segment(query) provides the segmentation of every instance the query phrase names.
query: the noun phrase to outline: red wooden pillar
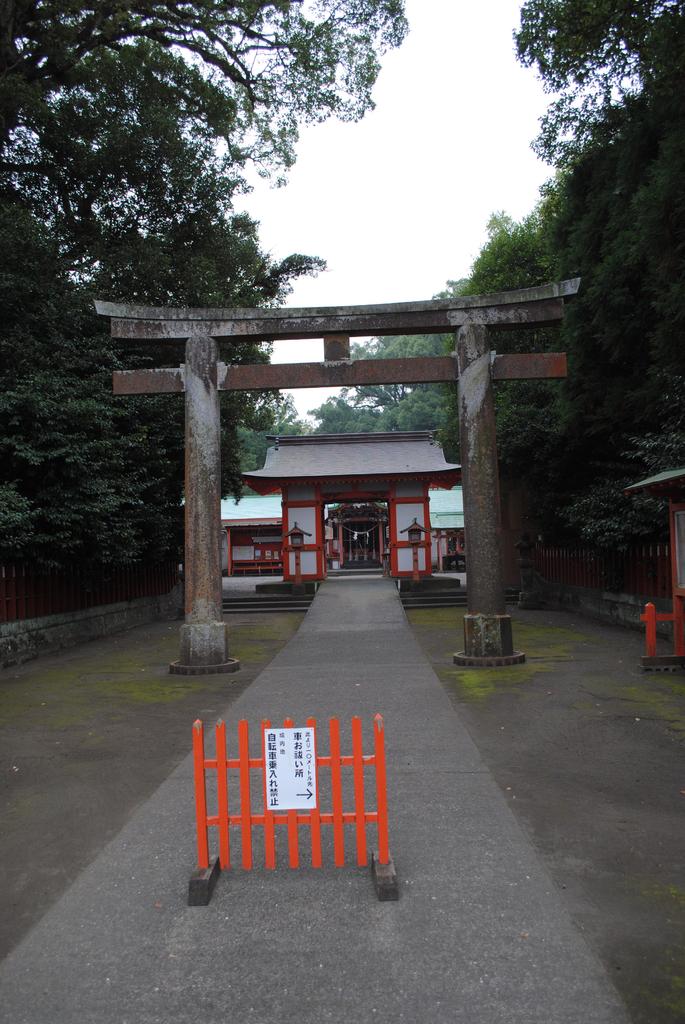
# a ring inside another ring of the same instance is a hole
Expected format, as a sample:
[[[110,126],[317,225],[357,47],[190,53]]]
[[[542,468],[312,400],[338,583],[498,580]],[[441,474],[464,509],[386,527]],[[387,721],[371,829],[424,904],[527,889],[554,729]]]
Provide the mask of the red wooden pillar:
[[[413,558],[411,554],[411,546],[402,531],[415,518],[425,530],[430,531],[428,485],[416,481],[413,485],[400,488],[397,484],[393,486],[388,501],[390,529],[390,574],[394,577],[411,577],[413,573]],[[424,568],[419,567],[419,576],[431,576],[431,565],[430,532],[428,532],[420,547],[423,552]]]
[[[316,489],[318,508],[318,513],[317,534],[320,538],[319,564],[320,578],[325,579],[327,575],[326,532],[325,527],[325,503],[321,491],[320,484]]]
[[[292,581],[295,577],[294,556],[291,558],[287,536],[295,522],[307,534],[306,541],[301,550],[302,576],[303,581],[322,580],[326,577],[325,556],[325,541],[323,521],[323,502],[319,486],[295,483],[283,486],[282,510],[283,520],[282,528],[284,549],[283,572],[284,579]]]
[[[671,499],[669,503],[670,527],[673,609],[673,627],[674,655],[679,656],[685,656],[685,503],[676,502]]]
[[[425,570],[424,575],[428,576],[432,576],[432,535],[430,517],[430,499],[428,485],[426,484],[424,488],[424,525],[427,531],[424,542],[425,556]]]

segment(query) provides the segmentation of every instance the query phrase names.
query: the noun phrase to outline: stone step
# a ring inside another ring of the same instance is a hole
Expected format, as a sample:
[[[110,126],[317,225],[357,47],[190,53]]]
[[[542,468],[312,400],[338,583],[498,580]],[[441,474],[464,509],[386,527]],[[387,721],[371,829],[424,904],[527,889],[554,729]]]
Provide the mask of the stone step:
[[[249,595],[224,597],[222,604],[224,613],[263,612],[288,612],[293,611],[306,612],[311,604],[314,594],[295,595],[287,594]]]
[[[256,595],[249,593],[244,595],[240,594],[225,594],[223,598],[223,604],[239,602],[242,603],[253,603],[257,605],[267,602],[274,603],[290,603],[295,600],[312,602],[314,594],[293,595],[285,592],[283,593],[269,593]]]
[[[457,591],[443,590],[445,591],[420,594],[412,594],[411,591],[400,592],[400,599],[404,608],[456,607],[466,607],[468,596],[466,590]],[[515,604],[518,600],[519,590],[514,588],[508,588],[505,592],[506,604]]]
[[[411,608],[466,607],[466,595],[463,593],[452,595],[448,594],[412,597],[412,596],[401,596],[401,603],[404,608]]]
[[[284,602],[275,602],[268,600],[262,600],[258,602],[224,602],[223,609],[224,614],[251,613],[267,613],[306,612],[310,606],[311,602],[304,599],[291,599],[290,601]]]
[[[334,570],[328,570],[327,574],[327,578],[339,578],[349,576],[355,576],[359,575],[368,576],[382,576],[382,569],[378,567],[369,567],[351,568],[352,567]]]

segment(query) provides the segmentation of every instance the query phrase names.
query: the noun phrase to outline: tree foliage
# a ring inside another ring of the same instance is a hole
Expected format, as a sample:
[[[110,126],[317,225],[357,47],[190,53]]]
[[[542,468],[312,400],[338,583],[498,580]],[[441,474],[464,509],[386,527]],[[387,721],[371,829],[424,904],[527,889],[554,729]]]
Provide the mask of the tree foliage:
[[[107,327],[93,315],[90,289],[76,283],[65,268],[58,245],[29,212],[0,206],[0,241],[6,254],[0,281],[0,301],[5,314],[0,340],[0,476],[5,484],[0,536],[0,559],[9,560],[21,556],[46,565],[107,565],[143,559],[156,560],[174,555],[180,541],[183,474],[183,399],[173,395],[114,398],[111,387],[111,371],[122,366],[178,363],[183,350],[142,352],[121,350],[108,338]],[[265,429],[272,418],[273,396],[222,395],[223,481],[225,491],[240,491],[240,467],[236,431],[238,422]],[[252,361],[266,356],[248,344],[231,358]],[[228,281],[222,294],[231,299]],[[262,297],[257,288],[252,293],[258,302]]]
[[[273,435],[280,436],[305,435],[312,432],[311,422],[299,418],[291,395],[279,396],[278,406],[274,414],[274,418],[267,429],[261,430],[248,430],[243,426],[239,426],[238,431],[242,456],[241,461],[241,469],[243,473],[263,468],[269,442],[268,437]]]
[[[26,114],[63,89],[78,86],[88,74],[90,58],[104,54],[120,55],[138,41],[150,44],[138,49],[139,54],[169,52],[177,57],[170,81],[176,108],[205,123],[214,135],[227,140],[233,161],[240,165],[246,151],[266,165],[292,163],[298,121],[322,119],[332,114],[343,119],[356,119],[372,106],[371,89],[379,69],[379,55],[386,47],[399,45],[406,31],[402,0],[320,0],[308,5],[281,0],[194,0],[179,2],[110,3],[97,0],[90,6],[47,0],[38,5],[9,0],[0,7],[0,114],[6,139],[26,126]]]
[[[178,365],[183,347],[114,345],[92,309],[93,296],[152,304],[254,306],[284,302],[294,277],[319,270],[323,261],[297,254],[276,262],[261,250],[255,222],[233,210],[247,159],[285,164],[291,161],[297,118],[357,117],[367,108],[381,50],[400,41],[404,30],[401,0],[324,0],[309,8],[282,2],[259,2],[73,6],[47,3],[32,7],[10,1],[0,12],[1,111],[5,120],[0,171],[0,244],[6,257],[0,276],[0,295],[5,316],[0,335],[0,466],[3,506],[0,522],[0,559],[23,557],[45,564],[111,564],[174,555],[180,539],[183,468],[183,402],[173,395],[113,399],[110,373],[121,366]],[[222,394],[223,493],[240,491],[239,427],[266,432],[280,408],[275,394]],[[232,363],[268,360],[268,349],[245,342],[221,353]]]
[[[663,531],[665,518],[654,501],[623,496],[624,486],[653,472],[682,464],[685,451],[683,430],[685,359],[681,328],[685,319],[685,121],[681,101],[684,64],[682,4],[663,2],[586,4],[577,0],[529,0],[523,5],[518,47],[523,63],[536,64],[548,88],[556,93],[537,145],[544,156],[562,165],[533,214],[518,223],[499,213],[489,224],[489,237],[461,291],[480,292],[581,276],[580,294],[568,307],[561,332],[515,332],[497,337],[497,350],[555,347],[568,352],[569,374],[565,383],[524,382],[498,384],[496,394],[498,441],[503,472],[526,483],[547,536],[614,546]]]
[[[557,382],[535,381],[498,382],[495,391],[498,453],[503,476],[526,485],[537,516],[547,526],[556,520],[559,494],[565,481],[567,453],[563,429],[563,390]],[[465,295],[482,294],[536,286],[558,278],[557,256],[553,243],[553,229],[559,200],[558,189],[550,184],[535,210],[518,222],[502,211],[492,214],[487,226],[487,240],[475,260],[468,278],[452,283],[444,294]],[[544,351],[556,351],[564,346],[557,328],[535,328],[493,333],[492,344],[498,353]],[[453,394],[449,399],[449,412],[445,434],[458,437],[458,407]]]
[[[342,389],[341,396],[330,399],[308,413],[317,420],[316,433],[338,433],[431,430],[440,430],[445,420],[445,405],[443,390],[437,385],[413,385],[385,384]],[[445,336],[383,337],[353,344],[353,358],[364,359],[393,358],[442,354],[445,348]]]
[[[557,95],[542,123],[542,131],[537,144],[539,152],[552,163],[563,164],[579,155],[593,140],[604,143],[620,130],[620,113],[626,101],[647,91],[655,95],[682,91],[685,66],[685,6],[680,0],[597,0],[525,0],[521,9],[521,27],[516,36],[519,57],[524,65],[536,67],[547,90]]]

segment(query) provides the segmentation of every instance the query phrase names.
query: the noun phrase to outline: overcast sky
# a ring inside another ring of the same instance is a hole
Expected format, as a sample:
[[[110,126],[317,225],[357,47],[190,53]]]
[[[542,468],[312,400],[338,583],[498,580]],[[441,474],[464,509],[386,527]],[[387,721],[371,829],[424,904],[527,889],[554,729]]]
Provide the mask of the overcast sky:
[[[548,100],[533,72],[520,66],[515,59],[512,33],[518,23],[520,0],[486,0],[480,4],[458,0],[405,0],[410,31],[403,46],[385,55],[374,93],[376,108],[357,124],[330,122],[303,129],[287,186],[276,189],[260,180],[243,205],[260,224],[261,245],[277,259],[294,252],[323,257],[329,266],[324,274],[297,282],[288,306],[357,304],[430,299],[447,281],[466,276],[486,237],[486,224],[492,212],[503,210],[518,219],[530,212],[537,200],[539,187],[552,173],[529,148]],[[276,345],[275,363],[322,359],[323,343],[290,341]],[[321,388],[292,392],[300,414],[322,403],[330,392]]]

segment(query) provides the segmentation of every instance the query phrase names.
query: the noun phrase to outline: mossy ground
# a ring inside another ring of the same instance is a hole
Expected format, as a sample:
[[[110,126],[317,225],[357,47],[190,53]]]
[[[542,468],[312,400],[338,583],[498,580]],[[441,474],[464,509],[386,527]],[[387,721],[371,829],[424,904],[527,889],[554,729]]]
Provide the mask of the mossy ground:
[[[634,679],[627,680],[618,688],[615,680],[606,675],[586,673],[584,687],[589,700],[579,701],[576,706],[580,710],[603,703],[620,704],[626,714],[642,721],[657,721],[666,724],[668,728],[680,737],[685,739],[685,675],[666,673],[646,673]]]
[[[167,665],[178,657],[178,623],[160,623],[142,627],[0,672],[0,741],[4,755],[0,800],[4,826],[0,834],[0,867],[5,883],[5,913],[0,916],[0,955],[6,952],[111,836],[116,834],[135,806],[148,796],[191,748],[191,724],[198,716],[209,722],[218,718],[292,636],[303,619],[299,613],[235,615],[230,618],[231,654],[242,662],[240,672],[218,676],[171,676]]]
[[[452,655],[463,647],[463,610],[449,609],[408,610],[407,616],[417,638],[455,704],[504,795],[532,839],[589,942],[594,945],[621,994],[634,1024],[685,1024],[685,868],[682,855],[683,812],[685,808],[685,777],[682,770],[685,732],[685,673],[643,673],[638,665],[644,640],[638,632],[592,624],[570,613],[513,611],[514,646],[526,653],[525,665],[490,669],[463,669],[453,665]]]
[[[178,626],[166,624],[164,636],[152,634],[143,645],[136,636],[134,647],[130,641],[131,633],[121,634],[108,640],[105,654],[101,642],[83,646],[56,658],[44,658],[25,666],[0,673],[0,729],[22,720],[26,726],[37,725],[48,730],[57,730],[90,722],[105,710],[110,714],[134,714],[141,706],[176,704],[198,697],[225,696],[230,699],[231,687],[241,689],[245,682],[245,669],[264,666],[293,634],[301,621],[301,616],[290,614],[259,617],[260,622],[237,617],[231,628],[231,656],[240,659],[241,673],[225,676],[171,676],[167,667],[178,655]]]
[[[504,691],[516,691],[542,673],[552,672],[557,662],[570,660],[574,644],[583,643],[587,638],[582,634],[566,628],[542,626],[532,623],[516,623],[515,647],[526,652],[526,663],[505,668],[485,668],[469,669],[455,666],[452,661],[453,653],[463,648],[463,609],[444,608],[440,609],[415,609],[407,611],[407,616],[421,643],[435,664],[436,672],[444,683],[455,687],[462,700],[480,701]],[[436,644],[443,646],[442,657],[436,651]]]

